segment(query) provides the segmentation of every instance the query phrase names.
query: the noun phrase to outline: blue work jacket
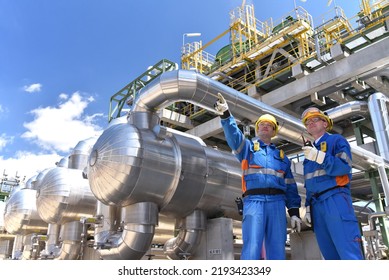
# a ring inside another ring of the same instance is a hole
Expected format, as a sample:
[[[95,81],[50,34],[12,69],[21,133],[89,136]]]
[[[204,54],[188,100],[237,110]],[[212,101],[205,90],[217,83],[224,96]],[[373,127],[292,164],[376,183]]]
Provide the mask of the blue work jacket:
[[[260,188],[273,188],[280,189],[285,192],[286,198],[286,206],[288,209],[301,207],[301,198],[298,193],[297,186],[291,171],[291,162],[282,152],[276,148],[274,144],[267,145],[259,139],[250,140],[245,138],[240,129],[239,129],[233,116],[232,115],[225,119],[221,119],[222,126],[229,146],[237,158],[241,162],[242,170],[242,191]]]
[[[325,157],[322,164],[318,164],[317,162],[308,160],[305,159],[303,163],[304,167],[304,172],[305,186],[307,193],[306,206],[308,206],[313,195],[322,193],[329,189],[337,186],[344,187],[346,192],[349,193],[351,177],[352,163],[352,157],[349,143],[342,135],[325,133],[320,139],[318,143],[314,143],[315,147],[325,153]]]

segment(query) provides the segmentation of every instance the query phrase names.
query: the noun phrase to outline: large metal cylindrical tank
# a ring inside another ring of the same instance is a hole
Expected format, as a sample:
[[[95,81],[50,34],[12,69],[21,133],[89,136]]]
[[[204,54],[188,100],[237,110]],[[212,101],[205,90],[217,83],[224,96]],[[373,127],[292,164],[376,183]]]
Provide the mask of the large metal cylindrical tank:
[[[12,193],[6,204],[5,208],[4,217],[4,224],[6,229],[9,233],[16,234],[24,235],[32,233],[45,233],[48,227],[47,223],[42,220],[38,213],[36,205],[36,200],[37,190],[25,188],[21,188],[16,191]]]
[[[82,170],[64,168],[62,167],[58,167],[49,171],[42,180],[37,195],[36,201],[38,212],[42,219],[48,223],[58,224],[62,224],[73,221],[78,221],[83,217],[91,217],[95,214],[97,201],[90,190],[88,180],[83,178],[82,174]]]
[[[205,208],[209,216],[225,216],[226,212],[238,219],[234,198],[241,194],[240,186],[241,180],[239,163],[231,153],[219,151],[207,147],[200,138],[168,130],[164,133],[156,129],[140,129],[131,123],[122,123],[107,128],[95,143],[90,156],[88,175],[92,192],[103,204],[126,206],[134,203],[146,201],[155,203],[159,206],[160,212],[172,217],[185,217],[191,213],[197,208]]]

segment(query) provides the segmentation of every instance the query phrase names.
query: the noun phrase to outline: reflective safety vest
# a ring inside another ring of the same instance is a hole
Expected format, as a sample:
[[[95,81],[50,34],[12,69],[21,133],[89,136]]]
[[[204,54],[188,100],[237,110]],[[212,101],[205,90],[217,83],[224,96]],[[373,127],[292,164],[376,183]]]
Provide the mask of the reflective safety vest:
[[[241,163],[242,175],[242,192],[244,193],[247,189],[246,177],[250,182],[250,178],[256,176],[262,176],[265,180],[275,181],[265,177],[266,175],[278,177],[278,181],[285,181],[285,176],[286,170],[283,170],[281,165],[285,158],[283,150],[277,150],[274,145],[270,145],[270,149],[266,150],[268,146],[258,139],[253,139],[253,147],[254,153],[249,153],[249,159],[242,159]],[[268,158],[264,162],[268,164],[267,166],[263,166],[256,163],[259,161],[252,158],[256,157],[255,153],[260,153],[262,157]],[[273,186],[267,186],[271,188],[277,188],[284,189],[284,186],[279,186],[279,182],[275,182]],[[293,178],[287,179],[290,184],[296,183]],[[257,188],[255,186],[251,187],[250,185],[249,189]],[[261,147],[265,150],[262,154]]]
[[[284,191],[286,196],[286,206],[289,208],[300,208],[301,199],[298,193],[296,184],[290,168],[291,164],[290,160],[285,156],[283,151],[276,148],[274,144],[267,145],[258,139],[250,140],[245,138],[237,125],[232,115],[229,118],[221,120],[227,142],[235,155],[241,163],[242,173],[242,193],[252,189],[263,188],[275,188]]]
[[[337,186],[349,188],[351,178],[352,160],[350,146],[346,139],[342,135],[325,133],[320,139],[318,143],[314,143],[316,148],[326,153],[325,158],[321,165],[314,161],[310,161],[305,159],[303,163],[304,167],[304,172],[305,186],[307,190],[307,204],[313,195],[317,195],[318,193],[322,193],[326,190]]]

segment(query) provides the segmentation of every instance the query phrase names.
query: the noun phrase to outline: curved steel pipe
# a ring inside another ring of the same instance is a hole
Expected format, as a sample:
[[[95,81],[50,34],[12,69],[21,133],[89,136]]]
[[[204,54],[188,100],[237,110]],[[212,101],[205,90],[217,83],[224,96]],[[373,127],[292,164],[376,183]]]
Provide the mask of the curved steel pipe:
[[[72,221],[61,226],[60,239],[62,243],[59,250],[55,254],[54,259],[59,260],[76,260],[80,258],[81,254],[81,244],[82,224],[78,221]]]
[[[222,93],[229,105],[229,109],[236,119],[241,120],[249,120],[254,124],[259,115],[266,113],[274,115],[279,122],[280,127],[279,136],[292,142],[301,145],[302,141],[301,135],[305,133],[304,138],[310,138],[300,120],[253,98],[197,72],[185,70],[179,70],[166,72],[142,89],[134,102],[132,111],[129,116],[137,112],[157,112],[171,104],[178,101],[186,101],[202,107],[217,114],[214,109],[214,105],[217,99],[217,93]],[[152,127],[158,123],[154,122],[151,126]]]
[[[206,228],[206,217],[205,213],[201,210],[195,210],[192,214],[181,220],[181,224],[179,227],[180,229],[177,237],[171,239],[166,242],[164,246],[164,252],[166,256],[170,259],[178,260],[179,259],[187,259],[195,251],[197,247],[200,242],[202,233]]]
[[[158,223],[158,208],[156,204],[147,202],[142,202],[127,206],[122,208],[123,231],[121,234],[113,235],[108,239],[107,245],[110,244],[110,248],[104,249],[97,249],[101,259],[110,260],[120,260],[141,259],[150,247],[154,236],[155,228]]]
[[[346,103],[345,103],[338,106],[325,111],[331,119],[335,122],[339,120],[343,120],[343,119],[355,116],[360,116],[363,118],[365,118],[369,116],[369,110],[368,103],[364,101],[351,101]]]
[[[211,111],[215,112],[213,106],[217,98],[217,92],[222,93],[228,103],[231,113],[239,120],[248,120],[254,123],[260,114],[267,113],[274,115],[280,124],[280,128],[278,136],[298,145],[302,145],[302,140],[301,135],[308,139],[312,138],[307,133],[304,126],[299,119],[294,117],[240,92],[233,89],[210,78],[197,72],[186,70],[178,70],[176,71],[166,72],[142,89],[133,104],[133,111],[129,114],[136,114],[136,112],[152,112],[156,114],[158,111],[175,102],[180,101],[187,101]],[[353,158],[357,159],[353,164],[358,168],[363,169],[376,168],[382,164],[388,169],[389,164],[380,157],[360,147],[352,147]],[[157,123],[149,125],[152,127]],[[354,105],[361,106],[361,104],[355,104]]]

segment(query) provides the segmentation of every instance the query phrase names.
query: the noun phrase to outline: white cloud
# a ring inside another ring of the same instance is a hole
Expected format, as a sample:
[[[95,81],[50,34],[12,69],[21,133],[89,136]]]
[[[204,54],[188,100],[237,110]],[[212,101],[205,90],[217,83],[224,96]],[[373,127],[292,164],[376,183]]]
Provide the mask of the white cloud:
[[[0,119],[5,119],[7,116],[9,112],[8,108],[3,106],[3,105],[0,104]]]
[[[7,173],[9,178],[19,175],[21,180],[25,177],[25,182],[33,176],[38,174],[45,169],[55,167],[56,162],[60,162],[61,158],[58,154],[54,153],[42,155],[34,154],[27,152],[19,152],[15,157],[6,159],[0,156],[0,177],[4,171]]]
[[[7,144],[12,143],[13,139],[13,137],[8,136],[4,133],[0,135],[0,152]]]
[[[64,93],[61,93],[59,96],[59,98],[63,100],[67,100],[68,99],[68,95]]]
[[[36,84],[27,85],[23,87],[24,91],[31,93],[36,92],[40,92],[42,87],[43,86],[39,83],[34,83]]]
[[[68,152],[80,141],[98,135],[102,132],[101,128],[95,124],[95,119],[103,114],[85,115],[85,109],[94,99],[90,97],[83,97],[79,92],[75,92],[70,98],[66,99],[63,94],[59,95],[63,102],[56,107],[50,107],[38,108],[31,111],[34,116],[34,120],[28,123],[24,123],[24,126],[28,131],[22,134],[22,138],[28,139],[38,145],[46,151],[59,153]]]

